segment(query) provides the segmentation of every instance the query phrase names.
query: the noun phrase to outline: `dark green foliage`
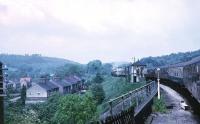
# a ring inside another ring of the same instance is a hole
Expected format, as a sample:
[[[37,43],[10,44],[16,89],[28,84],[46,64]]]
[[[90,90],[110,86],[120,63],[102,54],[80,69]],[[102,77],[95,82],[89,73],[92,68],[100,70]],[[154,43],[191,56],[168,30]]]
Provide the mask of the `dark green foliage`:
[[[82,96],[78,95],[68,95],[63,97],[59,100],[59,103],[58,110],[56,113],[53,119],[55,124],[68,124],[66,123],[73,124],[85,124],[91,120],[96,114],[96,105],[92,98],[90,96],[86,95]]]
[[[5,117],[4,115],[5,119],[5,124],[41,124],[39,118],[38,120],[38,116],[37,113],[31,110],[29,110],[25,108],[24,107],[21,103],[21,101],[17,101],[16,103],[11,103],[7,101],[6,102],[6,106]]]
[[[113,65],[112,67],[112,64],[108,63],[104,64],[102,66],[102,72],[100,72],[104,75],[111,75]]]
[[[91,90],[93,97],[97,102],[97,104],[101,104],[105,98],[105,93],[103,88],[101,84],[93,83],[91,86],[90,90]]]
[[[157,98],[154,98],[152,109],[154,112],[158,112],[165,113],[167,111],[165,103],[163,97],[161,96],[162,97],[158,100]]]
[[[21,101],[23,106],[25,106],[26,96],[26,86],[23,85],[21,91]]]
[[[62,66],[66,64],[68,65],[75,64],[79,64],[75,62],[63,59],[56,58],[44,57],[40,55],[35,54],[33,55],[16,55],[0,54],[0,61],[1,61],[8,66],[9,70],[8,71],[8,75],[10,79],[14,79],[22,77],[26,75],[28,75],[32,77],[37,77],[41,74],[46,73],[53,73],[57,67],[58,67]]]
[[[103,82],[104,80],[100,73],[97,73],[92,82],[94,83],[98,83],[99,84]]]
[[[199,56],[200,56],[200,50],[196,50],[198,51],[189,52],[181,53],[166,55],[158,57],[150,57],[144,58],[140,60],[142,63],[147,64],[147,67],[154,67],[167,65],[174,64],[182,62],[185,62],[191,60],[191,59],[196,57]]]
[[[87,73],[92,74],[100,73],[102,68],[102,62],[99,60],[95,60],[90,62],[87,64]]]
[[[38,114],[38,118],[42,121],[40,122],[51,124],[53,120],[52,120],[55,114],[58,109],[60,96],[59,94],[56,94],[52,96],[47,100],[48,101],[39,105],[36,105],[34,108],[34,110],[36,110]]]
[[[96,101],[88,94],[83,95],[73,94],[68,95],[64,96],[60,96],[59,94],[54,94],[54,95],[48,98],[47,102],[43,103],[34,104],[26,105],[25,107],[21,104],[21,100],[15,103],[11,103],[8,101],[6,101],[6,107],[5,120],[6,124],[67,124],[84,124],[92,120],[96,119],[97,115],[96,111],[97,111]]]
[[[67,64],[66,65],[59,67],[56,69],[56,75],[58,75],[63,78],[66,76],[72,75],[83,76],[85,72],[85,69],[83,65],[75,64],[70,64],[72,65]]]

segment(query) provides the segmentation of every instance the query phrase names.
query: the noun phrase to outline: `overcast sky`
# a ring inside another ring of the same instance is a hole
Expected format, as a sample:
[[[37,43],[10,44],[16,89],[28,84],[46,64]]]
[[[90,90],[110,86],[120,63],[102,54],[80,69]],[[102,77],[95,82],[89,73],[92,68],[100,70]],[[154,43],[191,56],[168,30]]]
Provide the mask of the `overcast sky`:
[[[155,56],[167,54],[174,52],[183,52],[196,50],[200,48],[200,0],[117,0],[0,0],[0,53],[21,54],[27,54],[38,53],[46,56],[59,57],[75,61],[82,63],[86,63],[91,60],[95,59],[99,59],[104,62],[121,61],[130,61],[133,56],[140,58],[148,56]]]

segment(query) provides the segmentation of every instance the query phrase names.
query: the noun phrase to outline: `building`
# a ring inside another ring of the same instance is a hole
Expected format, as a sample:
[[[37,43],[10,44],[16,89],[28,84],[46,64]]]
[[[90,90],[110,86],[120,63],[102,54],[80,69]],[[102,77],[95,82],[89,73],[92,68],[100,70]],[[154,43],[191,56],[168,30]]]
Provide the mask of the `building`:
[[[32,83],[32,81],[30,77],[22,77],[24,78],[20,78],[20,84],[21,88],[24,86],[27,88],[31,87]]]
[[[28,90],[27,88],[26,96],[27,94],[27,99],[26,103],[42,102],[43,102],[49,97],[53,94],[60,92],[59,91],[59,87],[54,84],[51,82],[50,81],[47,77],[41,77],[39,83],[37,83],[29,88]]]
[[[53,76],[51,80],[48,76],[42,76],[39,81],[40,82],[33,84],[29,89],[28,88],[26,93],[27,95],[27,99],[26,103],[33,103],[42,102],[46,101],[48,97],[55,93],[59,93],[59,94],[63,95],[71,93],[75,93],[81,91],[83,87],[83,81],[79,77],[72,75],[74,76],[69,76],[64,79],[61,79],[61,78],[57,76]]]
[[[62,94],[67,94],[72,92],[71,83],[67,82],[68,81],[63,80],[59,77],[58,76],[54,76],[51,80],[51,82],[55,85],[59,87],[59,93]]]
[[[147,72],[146,65],[143,64],[138,61],[139,62],[136,62],[126,65],[122,67],[117,67],[113,69],[111,74],[113,75],[111,76],[124,77],[125,77],[127,81],[131,82],[132,83],[140,82],[145,80],[145,74],[147,74]]]
[[[81,80],[82,79],[74,75],[72,75],[67,77],[63,80],[66,82],[70,84],[71,84],[71,93],[80,92],[78,91],[82,90],[83,86],[83,81]]]
[[[6,90],[8,90],[19,91],[20,89],[20,83],[19,82],[15,80],[16,81],[7,80],[9,81],[6,81],[4,85],[5,85]]]
[[[114,76],[119,76],[120,77],[121,76],[125,76],[126,75],[125,71],[125,67],[116,67],[112,69],[111,75]]]

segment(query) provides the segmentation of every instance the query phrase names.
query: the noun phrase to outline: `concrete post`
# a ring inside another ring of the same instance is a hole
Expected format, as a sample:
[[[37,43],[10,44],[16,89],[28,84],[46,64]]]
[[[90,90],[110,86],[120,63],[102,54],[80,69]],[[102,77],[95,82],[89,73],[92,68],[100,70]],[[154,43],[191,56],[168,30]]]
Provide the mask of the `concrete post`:
[[[158,77],[157,82],[158,80],[158,99],[160,99],[160,79],[159,74],[160,68],[157,68]]]
[[[160,99],[160,79],[158,79],[158,99]]]

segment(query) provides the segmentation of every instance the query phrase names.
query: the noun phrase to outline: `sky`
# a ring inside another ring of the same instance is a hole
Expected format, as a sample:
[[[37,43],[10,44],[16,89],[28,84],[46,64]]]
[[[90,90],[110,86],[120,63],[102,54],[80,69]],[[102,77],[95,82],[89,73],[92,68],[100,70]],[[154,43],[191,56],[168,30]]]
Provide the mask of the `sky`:
[[[133,57],[139,58],[151,56],[158,56],[172,53],[190,51],[200,49],[200,0],[116,0],[0,0],[0,53],[17,54],[41,54],[45,56],[58,57],[76,61],[82,63],[86,63],[91,60],[98,59],[102,60],[103,62],[126,61],[132,61]]]

